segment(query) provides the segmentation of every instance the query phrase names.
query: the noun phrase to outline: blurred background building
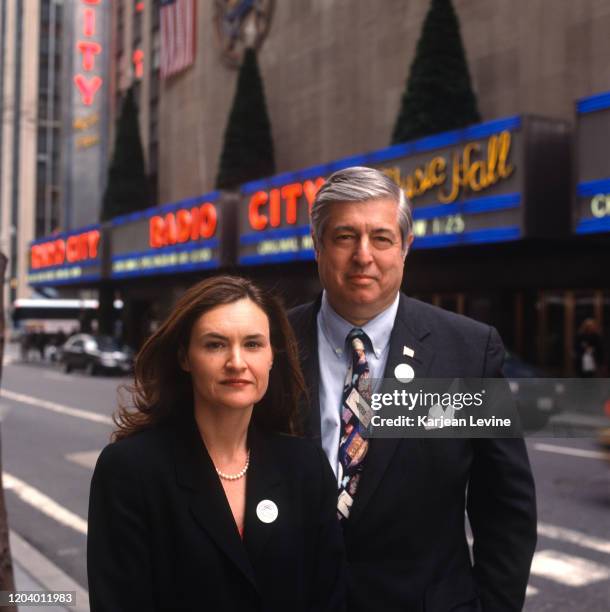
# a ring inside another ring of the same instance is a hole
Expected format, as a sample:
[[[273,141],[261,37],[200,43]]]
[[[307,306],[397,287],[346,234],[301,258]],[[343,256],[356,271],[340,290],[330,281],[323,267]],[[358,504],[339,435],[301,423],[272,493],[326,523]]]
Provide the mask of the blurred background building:
[[[28,244],[36,237],[51,233],[60,223],[60,173],[61,69],[62,3],[52,0],[34,0],[30,2],[17,2],[3,1],[0,5],[0,220],[0,248],[9,256],[9,263],[6,302],[27,294]]]
[[[234,253],[217,253],[216,242],[188,255],[174,253],[166,240],[154,245],[148,234],[150,223],[171,223],[163,215],[205,204],[218,208],[219,230],[238,232],[248,204],[227,205],[217,202],[221,161],[226,151],[229,122],[248,120],[248,110],[235,111],[245,49],[255,49],[255,81],[242,77],[246,89],[259,79],[271,140],[274,174],[288,173],[282,185],[303,179],[303,171],[390,146],[426,14],[433,4],[452,4],[445,0],[389,0],[373,4],[364,0],[231,0],[216,2],[185,0],[81,0],[17,2],[1,1],[3,57],[0,84],[3,102],[1,215],[3,248],[11,254],[11,299],[28,294],[26,253],[28,241],[39,237],[42,250],[55,229],[71,233],[98,223],[109,167],[120,168],[120,121],[130,91],[134,102],[148,188],[146,206],[164,206],[158,213],[128,210],[100,234],[99,267],[113,272],[84,275],[72,283],[56,283],[51,276],[36,276],[31,285],[41,290],[53,287],[63,295],[107,294],[125,301],[125,328],[142,327],[129,338],[138,345],[183,289],[203,274],[235,269],[281,290],[290,304],[313,297],[319,288],[311,253],[295,258],[240,258]],[[533,125],[526,117],[539,116],[555,122],[550,130],[561,142],[543,164],[526,145],[517,156],[519,177],[527,176],[519,189],[538,230],[521,234],[519,239],[467,245],[419,239],[408,259],[404,290],[418,298],[497,325],[510,348],[555,372],[573,371],[573,346],[581,321],[592,317],[601,328],[610,328],[610,282],[598,262],[608,248],[608,230],[580,230],[576,186],[583,178],[575,142],[600,154],[599,145],[578,140],[578,101],[610,89],[609,3],[554,0],[515,1],[454,0],[472,87],[482,123],[518,117],[518,126]],[[95,113],[77,109],[76,67],[89,78],[100,76]],[[54,179],[54,152],[58,146],[58,130],[63,130],[62,181]],[[72,115],[59,120],[56,95],[61,81],[67,109],[72,95]],[[58,51],[57,28],[64,29],[64,63]],[[46,73],[46,99],[34,72]],[[91,187],[76,196],[77,183],[84,179]],[[47,60],[47,49],[58,58],[50,68]],[[92,33],[89,16],[94,11],[97,27]],[[104,164],[85,161],[93,152]],[[78,48],[81,41],[101,45]],[[33,44],[19,45],[20,36]]]
[[[274,3],[267,35],[257,52],[272,128],[277,172],[293,171],[389,145],[406,80],[431,0],[385,0],[379,3],[342,0],[285,1]],[[575,100],[610,88],[610,41],[605,33],[610,22],[610,5],[604,2],[557,0],[493,0],[453,0],[482,121],[518,114],[534,114],[574,121]],[[229,36],[227,22],[219,22],[213,1],[197,3],[197,45],[194,66],[162,84],[160,116],[160,202],[170,202],[213,190],[228,114],[234,93],[237,72],[226,64],[219,39],[219,30],[224,42]]]
[[[107,43],[110,23],[104,3],[75,0],[33,0],[26,2],[3,0],[0,4],[0,93],[2,116],[0,127],[0,246],[10,259],[6,303],[12,303],[16,298],[30,296],[27,277],[30,242],[55,232],[83,226],[98,220],[101,195],[107,170],[107,141],[109,137],[107,117]]]
[[[75,0],[63,0],[63,32],[61,47],[63,59],[62,86],[62,169],[61,218],[55,230],[67,231],[99,221],[102,194],[106,183],[110,133],[109,115],[110,83],[108,76],[110,65],[111,16],[109,2]]]
[[[159,155],[160,51],[160,1],[118,1],[112,3],[113,43],[112,54],[112,64],[110,78],[111,138],[115,137],[115,127],[126,91],[133,85],[135,97],[139,110],[139,125],[151,190],[151,203],[158,204]]]

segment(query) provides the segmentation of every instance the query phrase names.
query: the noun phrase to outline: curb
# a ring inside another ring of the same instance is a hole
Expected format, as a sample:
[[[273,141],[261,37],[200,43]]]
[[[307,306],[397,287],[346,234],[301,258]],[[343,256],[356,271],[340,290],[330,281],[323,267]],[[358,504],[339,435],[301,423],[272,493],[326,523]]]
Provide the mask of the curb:
[[[15,532],[11,530],[9,535],[10,547],[14,561],[46,589],[50,591],[74,591],[76,595],[74,605],[67,607],[72,612],[90,612],[88,591],[83,588],[63,571]]]

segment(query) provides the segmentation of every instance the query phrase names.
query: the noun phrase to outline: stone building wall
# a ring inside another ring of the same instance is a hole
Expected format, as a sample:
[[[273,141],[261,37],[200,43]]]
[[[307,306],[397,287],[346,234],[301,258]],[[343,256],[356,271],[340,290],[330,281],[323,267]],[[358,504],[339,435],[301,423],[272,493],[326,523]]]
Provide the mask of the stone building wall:
[[[294,170],[388,145],[429,0],[277,0],[269,34],[260,51],[259,58],[273,134],[278,172]],[[483,121],[519,113],[530,113],[573,120],[575,99],[610,89],[610,3],[605,0],[453,0],[460,20],[468,62]],[[238,74],[221,62],[212,19],[213,1],[198,1],[198,36],[196,65],[162,85],[160,129],[160,202],[169,202],[202,194],[213,189],[228,115]]]

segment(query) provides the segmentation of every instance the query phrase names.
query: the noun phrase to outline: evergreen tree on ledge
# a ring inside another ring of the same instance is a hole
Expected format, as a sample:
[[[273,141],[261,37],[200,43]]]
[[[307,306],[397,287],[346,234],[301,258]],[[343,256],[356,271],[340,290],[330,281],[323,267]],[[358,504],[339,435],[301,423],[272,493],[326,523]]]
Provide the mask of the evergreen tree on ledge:
[[[113,155],[109,168],[107,184],[102,203],[101,220],[104,221],[120,215],[145,209],[151,206],[150,187],[146,174],[143,150],[139,129],[138,112],[132,86],[126,93],[118,120]]]
[[[450,0],[431,0],[431,4],[423,25],[422,31],[411,67],[406,89],[402,99],[401,109],[393,133],[392,144],[398,143],[449,130],[460,128],[481,121],[475,96],[473,92],[457,16]]]
[[[249,181],[269,176],[275,173],[275,163],[270,121],[267,112],[263,85],[257,62],[256,52],[251,48],[247,48],[239,72],[236,90],[225,133],[223,146],[216,183],[216,189],[230,189]]]

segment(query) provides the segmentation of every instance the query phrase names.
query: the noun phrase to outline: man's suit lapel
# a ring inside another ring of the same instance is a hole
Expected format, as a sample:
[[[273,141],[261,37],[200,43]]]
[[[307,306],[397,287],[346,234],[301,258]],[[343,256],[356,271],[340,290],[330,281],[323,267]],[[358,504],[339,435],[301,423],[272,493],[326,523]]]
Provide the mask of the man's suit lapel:
[[[430,330],[418,317],[413,307],[413,302],[401,293],[397,314],[390,340],[388,359],[384,374],[384,379],[397,383],[394,372],[396,366],[403,363],[408,363],[414,369],[415,375],[414,381],[427,376],[435,356],[424,340],[430,335]],[[405,348],[413,350],[413,357],[404,354]],[[409,384],[398,383],[402,387],[407,388]]]
[[[225,494],[214,467],[199,433],[194,417],[189,417],[175,427],[174,434],[174,454],[176,470],[176,476],[179,486],[185,489],[190,510],[196,521],[216,544],[236,565],[256,589],[254,572],[239,534]]]
[[[304,427],[306,436],[321,445],[321,428],[319,394],[319,386],[320,382],[319,365],[317,323],[317,316],[321,303],[321,293],[316,301],[312,303],[300,313],[299,321],[291,321],[299,337],[300,362],[308,392],[308,398],[302,398],[301,408],[304,419]]]
[[[390,391],[397,388],[409,390],[409,384],[404,384],[397,381],[394,372],[397,365],[407,362],[413,369],[415,374],[412,385],[419,379],[427,376],[434,359],[434,352],[425,344],[425,339],[430,333],[426,326],[419,320],[409,303],[409,298],[401,294],[397,314],[391,335],[388,358],[384,374],[384,383],[380,391]],[[391,439],[371,439],[365,462],[365,466],[350,514],[349,523],[354,523],[362,516],[367,504],[378,486],[401,439],[393,438]],[[414,457],[419,451],[419,439],[404,439],[403,443],[412,446]],[[413,350],[414,356],[410,357],[404,354],[405,347]]]

